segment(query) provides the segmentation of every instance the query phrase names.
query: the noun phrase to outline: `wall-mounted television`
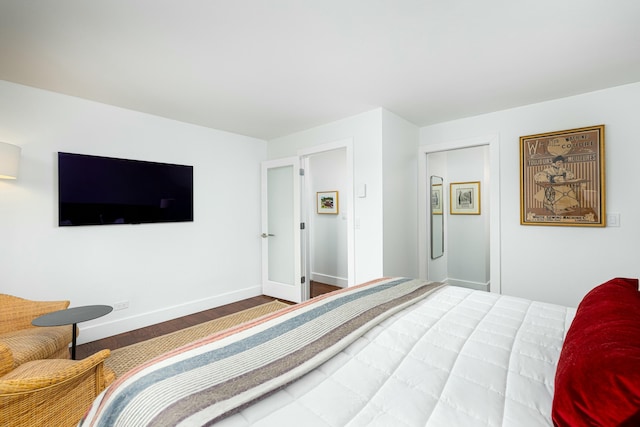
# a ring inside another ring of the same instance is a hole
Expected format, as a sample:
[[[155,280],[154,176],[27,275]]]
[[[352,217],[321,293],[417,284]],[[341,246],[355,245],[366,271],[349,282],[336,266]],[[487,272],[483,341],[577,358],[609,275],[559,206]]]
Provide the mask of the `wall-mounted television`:
[[[73,226],[119,224],[131,224],[193,221],[193,166],[170,164],[60,152],[58,152],[58,178],[59,226]]]

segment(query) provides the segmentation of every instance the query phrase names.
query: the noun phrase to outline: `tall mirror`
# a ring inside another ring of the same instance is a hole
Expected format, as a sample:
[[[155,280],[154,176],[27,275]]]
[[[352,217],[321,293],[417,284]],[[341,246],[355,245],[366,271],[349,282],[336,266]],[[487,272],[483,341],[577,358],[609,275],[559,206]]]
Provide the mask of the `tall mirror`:
[[[443,189],[443,178],[434,175],[430,177],[430,209],[431,251],[430,249],[431,259],[436,259],[444,255],[444,235],[443,212],[443,198],[444,194]]]

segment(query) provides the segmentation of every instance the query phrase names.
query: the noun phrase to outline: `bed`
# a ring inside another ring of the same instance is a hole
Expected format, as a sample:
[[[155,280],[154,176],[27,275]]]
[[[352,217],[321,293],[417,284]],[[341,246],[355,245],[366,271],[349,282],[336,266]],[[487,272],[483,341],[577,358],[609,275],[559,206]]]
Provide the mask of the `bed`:
[[[386,278],[319,297],[212,336],[162,356],[122,376],[96,399],[80,426],[196,426],[213,425],[225,427],[266,426],[520,426],[640,425],[640,299],[637,279],[614,279],[590,290],[577,309],[407,278]]]

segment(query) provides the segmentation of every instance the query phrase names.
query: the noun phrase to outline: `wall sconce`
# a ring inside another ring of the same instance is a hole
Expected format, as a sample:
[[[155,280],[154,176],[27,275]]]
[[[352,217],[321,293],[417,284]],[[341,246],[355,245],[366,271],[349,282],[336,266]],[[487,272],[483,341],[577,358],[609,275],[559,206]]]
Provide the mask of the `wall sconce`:
[[[0,142],[0,179],[16,179],[18,175],[21,147],[11,144]]]

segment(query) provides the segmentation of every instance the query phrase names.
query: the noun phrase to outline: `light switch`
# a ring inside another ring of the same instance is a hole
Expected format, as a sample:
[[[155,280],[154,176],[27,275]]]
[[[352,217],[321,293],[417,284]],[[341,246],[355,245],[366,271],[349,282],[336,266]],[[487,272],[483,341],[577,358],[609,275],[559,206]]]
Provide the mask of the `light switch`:
[[[608,213],[607,216],[607,226],[610,227],[620,227],[620,213]]]
[[[366,184],[358,184],[356,187],[356,197],[361,198],[365,198],[366,196]]]

